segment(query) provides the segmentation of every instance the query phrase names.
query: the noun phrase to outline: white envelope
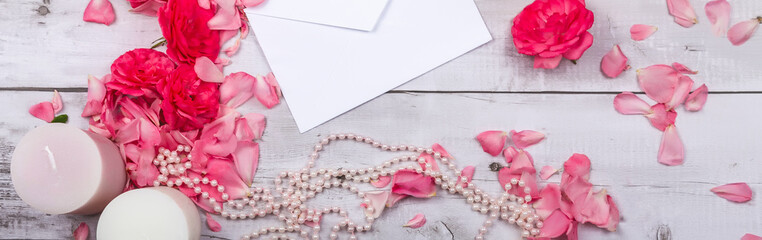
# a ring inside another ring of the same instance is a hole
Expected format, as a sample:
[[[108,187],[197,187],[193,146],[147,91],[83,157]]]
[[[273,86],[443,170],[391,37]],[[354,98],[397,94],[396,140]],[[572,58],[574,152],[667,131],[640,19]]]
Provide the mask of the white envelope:
[[[388,0],[268,0],[255,7],[247,9],[247,12],[255,14],[308,22],[369,31],[373,29],[387,4]]]
[[[374,29],[370,31],[362,31],[257,14],[254,10],[246,9],[252,29],[279,84],[300,132],[309,130],[473,49],[492,39],[475,5],[473,0],[390,0]]]

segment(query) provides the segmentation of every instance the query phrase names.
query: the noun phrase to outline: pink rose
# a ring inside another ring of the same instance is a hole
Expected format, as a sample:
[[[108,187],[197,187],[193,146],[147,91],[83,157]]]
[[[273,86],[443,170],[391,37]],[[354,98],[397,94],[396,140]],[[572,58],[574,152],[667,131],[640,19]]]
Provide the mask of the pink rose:
[[[202,128],[207,123],[212,121],[217,115],[219,107],[219,97],[218,84],[214,83],[205,82],[199,79],[195,72],[193,67],[189,65],[180,65],[164,79],[158,83],[157,88],[163,98],[161,105],[163,119],[172,130],[188,131]]]
[[[194,65],[196,58],[207,56],[210,60],[215,61],[220,51],[220,32],[216,30],[211,30],[208,26],[209,21],[215,14],[214,6],[207,9],[201,7],[198,0],[169,0],[166,5],[162,6],[159,10],[158,15],[158,19],[163,35],[167,42],[167,53],[173,60],[179,64],[187,64]]]
[[[106,87],[111,90],[116,90],[123,94],[135,96],[141,96],[145,95],[154,98],[158,96],[155,85],[162,79],[163,79],[176,67],[173,61],[165,54],[156,50],[140,48],[127,52],[116,59],[111,67],[112,81],[106,83]]]
[[[535,56],[534,67],[551,69],[557,67],[562,57],[572,60],[577,60],[592,45],[593,37],[587,30],[591,28],[594,21],[594,14],[586,8],[584,0],[536,0],[521,11],[514,19],[511,31],[514,43],[519,53]]]

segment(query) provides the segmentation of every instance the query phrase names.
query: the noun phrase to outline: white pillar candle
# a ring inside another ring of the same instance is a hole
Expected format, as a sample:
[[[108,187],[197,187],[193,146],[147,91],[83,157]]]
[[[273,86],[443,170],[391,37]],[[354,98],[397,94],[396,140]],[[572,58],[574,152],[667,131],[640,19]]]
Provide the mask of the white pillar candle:
[[[103,211],[98,222],[96,238],[100,240],[133,240],[137,239],[154,240],[196,240],[200,238],[201,223],[199,214],[193,202],[186,196],[177,190],[166,187],[151,187],[132,190],[119,195]]]
[[[94,133],[85,131],[66,124],[55,123],[40,126],[27,133],[16,146],[11,162],[11,176],[14,187],[20,198],[34,208],[49,214],[92,214],[100,212],[109,202],[123,191],[127,179],[124,163],[117,147],[109,139]]]

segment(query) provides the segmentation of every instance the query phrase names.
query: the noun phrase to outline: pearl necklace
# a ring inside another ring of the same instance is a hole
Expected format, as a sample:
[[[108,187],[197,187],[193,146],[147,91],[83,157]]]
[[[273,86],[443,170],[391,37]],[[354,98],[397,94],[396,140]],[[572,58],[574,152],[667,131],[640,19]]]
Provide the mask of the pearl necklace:
[[[189,178],[183,173],[191,167],[191,146],[180,145],[174,152],[161,147],[154,164],[159,167],[160,174],[154,182],[154,186],[164,185],[169,187],[185,185],[201,195],[203,199],[214,205],[218,201],[196,185],[206,184],[217,188],[226,204],[219,206],[214,207],[214,212],[232,220],[254,219],[272,214],[285,224],[278,227],[265,227],[243,236],[244,240],[261,238],[270,234],[272,239],[291,239],[287,233],[298,232],[302,238],[318,240],[321,228],[319,222],[324,214],[338,214],[343,220],[331,227],[330,239],[334,240],[338,238],[338,232],[343,230],[350,234],[349,240],[357,240],[356,233],[369,232],[375,219],[372,214],[377,210],[370,206],[370,200],[353,184],[368,183],[382,176],[393,176],[397,171],[407,169],[434,178],[436,184],[449,193],[462,195],[475,211],[489,216],[475,236],[475,240],[482,240],[488,229],[497,220],[503,220],[522,228],[522,237],[537,236],[543,223],[529,203],[532,199],[529,194],[532,190],[524,182],[514,178],[504,186],[506,191],[515,188],[523,188],[524,197],[504,192],[496,199],[473,184],[458,170],[452,159],[447,158],[430,148],[402,145],[396,146],[383,144],[370,138],[352,134],[335,134],[323,139],[316,144],[305,167],[297,171],[282,171],[274,180],[276,197],[269,188],[253,187],[243,199],[233,200],[224,192],[225,188],[214,180],[206,178]],[[312,169],[321,152],[327,144],[340,140],[353,141],[366,144],[384,151],[397,152],[410,152],[416,154],[393,158],[375,167],[356,169]],[[345,188],[363,200],[367,216],[364,224],[358,224],[349,219],[347,211],[339,207],[310,208],[304,203],[328,188]],[[437,171],[423,158],[418,158],[421,153],[431,154],[435,160],[447,167]],[[396,168],[392,167],[410,161],[420,163]],[[301,225],[307,226],[305,222],[312,222],[314,226],[303,230]],[[168,176],[178,176],[177,180],[169,181]],[[458,179],[467,184],[457,184]],[[282,186],[287,178],[287,186]],[[247,205],[251,210],[243,210]]]

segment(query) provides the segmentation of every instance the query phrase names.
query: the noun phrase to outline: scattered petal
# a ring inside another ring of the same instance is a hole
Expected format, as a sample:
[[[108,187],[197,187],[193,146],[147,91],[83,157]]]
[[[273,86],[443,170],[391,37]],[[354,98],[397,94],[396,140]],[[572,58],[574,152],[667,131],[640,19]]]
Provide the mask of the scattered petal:
[[[682,164],[684,160],[684,148],[683,143],[680,138],[675,125],[669,125],[664,131],[658,155],[658,162],[669,166],[673,166]]]
[[[727,36],[731,43],[736,46],[741,45],[747,41],[752,35],[758,27],[762,22],[762,18],[755,18],[757,19],[752,19],[744,21],[737,23],[730,28],[727,33]]]
[[[370,181],[371,185],[372,185],[378,188],[382,188],[388,185],[391,181],[392,177],[390,176],[379,176],[378,179]]]
[[[582,154],[574,153],[564,164],[564,170],[563,174],[572,177],[579,177],[588,181],[591,168],[591,164],[590,160],[586,155]]]
[[[115,21],[115,14],[111,3],[107,0],[91,0],[84,11],[83,20],[87,22],[91,22],[100,23],[108,26]]]
[[[740,239],[743,240],[762,240],[762,237],[755,235],[747,233],[748,234],[746,234]]]
[[[668,9],[670,14],[674,17],[674,21],[680,25],[687,28],[692,26],[698,22],[696,14],[693,8],[690,4],[689,0],[667,0]]]
[[[408,195],[401,194],[397,194],[392,192],[387,201],[386,206],[386,207],[390,207],[394,206],[397,202],[407,197]]]
[[[265,1],[266,0],[241,0],[241,3],[246,7],[253,7],[258,5]]]
[[[502,151],[506,141],[507,137],[507,133],[503,131],[486,131],[477,135],[476,139],[481,145],[484,151],[488,153],[493,156],[497,156]]]
[[[238,173],[242,179],[247,185],[251,185],[254,177],[257,170],[259,158],[259,147],[258,143],[247,140],[237,142],[237,146],[232,156],[234,162]]]
[[[211,158],[208,161],[206,169],[207,173],[206,176],[211,180],[213,179],[226,188],[224,192],[228,194],[230,199],[238,199],[246,196],[250,186],[243,182],[237,172],[235,165],[231,161]],[[209,191],[206,190],[209,194],[217,199],[222,199],[217,191],[210,191],[213,189],[209,189]],[[207,185],[202,185],[202,187]]]
[[[738,183],[733,183],[720,186],[711,189],[711,191],[717,195],[730,201],[742,203],[742,202],[746,202],[751,200],[753,195],[752,191],[748,185],[742,181]]]
[[[61,97],[58,91],[56,90],[54,90],[54,95],[51,101],[54,110],[54,114],[56,114],[62,110],[63,106],[63,102]]]
[[[274,75],[270,74],[264,77],[260,76],[256,77],[256,81],[254,87],[254,94],[257,99],[264,105],[269,109],[276,105],[280,102],[279,99],[279,87],[275,81]]]
[[[516,156],[517,156],[518,152],[513,146],[510,146],[504,150],[503,153],[506,163],[508,163],[510,164]]]
[[[522,149],[533,145],[538,143],[546,137],[543,133],[531,130],[525,130],[518,132],[513,131],[512,129],[511,134],[511,138],[513,142],[518,148]]]
[[[32,115],[38,118],[47,122],[51,122],[54,118],[55,116],[53,104],[50,102],[41,102],[30,107],[29,112]]]
[[[617,95],[614,100],[614,107],[619,113],[627,115],[645,115],[651,113],[651,106],[631,92],[624,92]]]
[[[206,222],[209,229],[213,232],[217,232],[221,231],[221,225],[215,220],[212,217],[207,211],[206,214]]]
[[[730,19],[731,7],[729,3],[725,0],[716,0],[708,2],[705,6],[705,12],[709,20],[712,25],[712,31],[716,36],[720,37],[724,36],[728,29]]]
[[[689,95],[688,96],[685,102],[685,106],[686,110],[694,112],[701,110],[706,102],[708,95],[708,88],[703,84],[695,90]]]
[[[597,192],[589,191],[586,200],[580,203],[575,203],[576,207],[579,211],[578,216],[582,218],[574,218],[580,222],[588,222],[595,225],[601,226],[605,226],[608,222],[610,213],[609,214],[610,207],[607,200],[608,192],[604,189]]]
[[[432,149],[436,152],[440,153],[441,156],[452,160],[454,157],[447,152],[440,144],[436,143],[432,145]]]
[[[677,86],[679,77],[677,71],[669,65],[658,64],[660,65],[653,65],[646,68],[637,70],[637,76],[640,87],[650,98],[660,103],[665,103],[671,100],[676,86]]]
[[[543,167],[542,168],[540,171],[540,175],[541,179],[546,180],[548,179],[558,171],[558,170],[552,167],[553,166],[547,166],[547,165]]]
[[[667,126],[674,124],[677,114],[672,110],[668,110],[665,104],[656,104],[652,106],[649,114],[644,116],[649,120],[653,127],[654,127],[663,132]]]
[[[680,75],[677,87],[675,89],[674,94],[671,100],[665,104],[666,108],[670,110],[674,109],[683,103],[690,92],[692,88],[694,81],[689,77],[684,75]]]
[[[81,222],[78,227],[74,230],[73,235],[74,239],[77,240],[87,240],[89,235],[89,227],[85,222]]]
[[[426,219],[424,215],[420,213],[416,215],[406,223],[403,227],[415,228],[419,228],[423,226],[426,222]]]
[[[567,232],[572,222],[564,213],[559,210],[554,210],[545,220],[544,218],[544,223],[537,238],[554,238],[558,237]]]
[[[557,57],[551,58],[544,58],[539,56],[535,56],[534,59],[534,68],[554,69],[555,68],[559,65],[561,60],[562,60],[562,55],[558,55]]]
[[[620,213],[617,206],[610,195],[608,195],[607,198],[607,202],[610,208],[609,209],[609,218],[606,225],[599,225],[599,227],[605,228],[610,231],[616,231],[617,226],[620,220]]]
[[[601,60],[601,70],[607,77],[611,78],[615,78],[620,75],[623,71],[627,69],[628,67],[627,63],[628,59],[622,52],[619,46],[615,45]]]
[[[236,132],[235,134],[238,138],[238,140],[252,140],[261,139],[266,126],[266,119],[264,115],[257,113],[249,113],[240,118],[236,120]]]
[[[244,72],[236,72],[225,77],[219,88],[220,94],[220,102],[232,108],[236,108],[244,103],[254,95],[254,85],[257,80],[256,78]]]
[[[429,198],[436,195],[436,185],[433,178],[414,171],[414,170],[405,169],[396,172],[393,177],[392,186],[392,193],[407,195],[419,198]]]
[[[586,32],[581,35],[579,40],[564,53],[563,52],[563,57],[570,60],[578,60],[588,48],[592,45],[593,41],[593,35],[588,32]]]
[[[202,56],[198,58],[197,57],[194,67],[195,72],[200,79],[207,82],[222,83],[225,77],[221,71],[207,56]]]
[[[88,88],[87,101],[85,106],[81,115],[83,117],[87,117],[99,114],[103,111],[102,106],[104,98],[106,93],[105,80],[110,79],[110,75],[104,76],[104,79],[99,79],[89,74],[88,79]]]
[[[658,27],[649,25],[639,24],[635,24],[630,28],[631,38],[631,39],[637,41],[641,41],[648,38],[649,37],[658,30]]]
[[[461,169],[461,173],[460,177],[458,177],[456,185],[461,184],[461,186],[466,187],[468,183],[470,183],[472,179],[475,172],[475,167],[473,166],[466,166],[462,171]],[[465,182],[461,180],[464,176],[466,179],[466,181]]]
[[[683,74],[697,74],[698,72],[699,71],[694,71],[689,68],[686,66],[680,63],[675,62],[671,64],[673,65],[672,66],[678,73]]]
[[[550,183],[545,186],[539,194],[539,200],[533,203],[533,207],[535,208],[536,212],[542,219],[546,219],[556,210],[560,208],[561,200],[561,193],[559,185],[554,183]]]
[[[209,29],[216,30],[235,30],[240,29],[242,25],[241,18],[239,14],[238,10],[235,5],[236,0],[216,0],[217,6],[218,6],[216,14],[207,22]]]
[[[366,217],[378,218],[381,214],[384,209],[389,197],[391,193],[388,191],[370,191],[364,193],[366,197],[363,197],[371,203],[367,206],[363,206],[366,208],[365,211]]]

